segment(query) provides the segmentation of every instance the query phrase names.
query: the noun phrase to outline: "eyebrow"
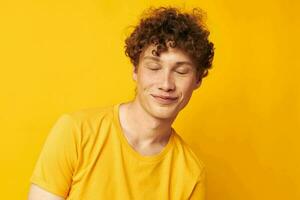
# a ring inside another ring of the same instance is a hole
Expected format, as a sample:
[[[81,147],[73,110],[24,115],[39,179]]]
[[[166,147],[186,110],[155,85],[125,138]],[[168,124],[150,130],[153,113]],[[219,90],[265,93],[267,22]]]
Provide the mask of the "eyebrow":
[[[188,61],[179,61],[178,63],[177,61],[175,65],[178,66],[185,64],[192,66],[193,66],[193,63]],[[161,58],[149,56],[145,56],[144,59],[148,59],[156,61],[158,61],[159,63],[160,59]]]
[[[146,56],[145,55],[144,59],[148,59],[156,61],[160,61],[160,59],[156,57]]]

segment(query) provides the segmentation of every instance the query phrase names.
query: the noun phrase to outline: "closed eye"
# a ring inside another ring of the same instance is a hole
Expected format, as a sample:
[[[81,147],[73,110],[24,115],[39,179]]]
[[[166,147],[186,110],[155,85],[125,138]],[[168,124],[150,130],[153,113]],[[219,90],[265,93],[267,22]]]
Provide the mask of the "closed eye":
[[[159,70],[161,67],[159,64],[152,62],[147,62],[147,64],[146,62],[144,66],[148,69],[152,70],[153,71]]]
[[[148,65],[147,68],[153,71],[156,71],[160,69],[161,67],[154,65]]]
[[[175,70],[175,72],[182,75],[187,74],[188,74],[190,70],[186,69],[179,69]]]
[[[187,74],[189,72],[182,72],[176,71],[176,73],[181,74]]]
[[[182,67],[177,67],[175,70],[175,72],[181,75],[188,74],[190,70],[188,67],[186,67],[180,66]]]
[[[160,69],[158,68],[149,68],[150,70],[154,70],[155,71]]]

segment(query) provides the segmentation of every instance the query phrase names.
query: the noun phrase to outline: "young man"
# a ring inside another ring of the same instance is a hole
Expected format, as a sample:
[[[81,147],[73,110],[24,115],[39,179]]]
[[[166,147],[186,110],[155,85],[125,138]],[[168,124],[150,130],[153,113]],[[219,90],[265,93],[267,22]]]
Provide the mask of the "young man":
[[[102,108],[92,108],[62,115],[51,130],[37,163],[31,179],[31,186],[29,194],[29,200],[42,199],[48,200],[69,199],[75,200],[112,199],[135,199],[139,200],[168,199],[176,200],[191,199],[203,200],[205,196],[205,173],[203,164],[171,126],[178,114],[188,103],[194,90],[200,86],[202,78],[206,76],[211,65],[214,53],[213,45],[208,39],[209,33],[203,24],[200,10],[193,10],[193,13],[184,13],[172,7],[164,8],[150,9],[131,34],[126,40],[126,54],[133,64],[133,78],[137,84],[136,95],[133,101]]]

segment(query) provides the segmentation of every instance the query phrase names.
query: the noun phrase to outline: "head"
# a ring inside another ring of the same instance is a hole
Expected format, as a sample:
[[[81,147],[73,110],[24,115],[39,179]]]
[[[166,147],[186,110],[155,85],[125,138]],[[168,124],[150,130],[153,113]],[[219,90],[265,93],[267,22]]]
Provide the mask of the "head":
[[[161,7],[156,9],[151,8],[147,11],[126,41],[125,52],[130,59],[133,65],[133,78],[137,83],[136,99],[147,112],[158,118],[166,118],[175,117],[181,109],[183,109],[188,102],[194,90],[200,87],[203,78],[208,75],[208,71],[211,67],[214,54],[214,49],[213,44],[208,40],[209,32],[206,28],[203,22],[203,12],[199,9],[195,9],[190,13],[181,12],[179,9],[171,7]]]

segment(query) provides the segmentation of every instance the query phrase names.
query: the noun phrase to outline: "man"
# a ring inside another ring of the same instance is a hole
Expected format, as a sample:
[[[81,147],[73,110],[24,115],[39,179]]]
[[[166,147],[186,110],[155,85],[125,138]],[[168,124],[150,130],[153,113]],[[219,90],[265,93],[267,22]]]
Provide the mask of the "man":
[[[138,25],[126,40],[126,54],[133,64],[133,78],[137,83],[136,95],[133,101],[102,108],[93,108],[62,115],[51,130],[37,163],[31,179],[31,185],[29,195],[29,200],[42,199],[49,200],[72,199],[84,200],[103,199],[152,199],[170,199],[174,200],[191,199],[203,200],[205,196],[205,174],[204,165],[171,126],[180,111],[187,105],[193,93],[200,85],[203,77],[207,75],[212,63],[214,52],[213,44],[208,40],[209,33],[203,24],[201,10],[193,10],[193,13],[184,13],[175,8],[169,7],[167,8],[149,9]]]

